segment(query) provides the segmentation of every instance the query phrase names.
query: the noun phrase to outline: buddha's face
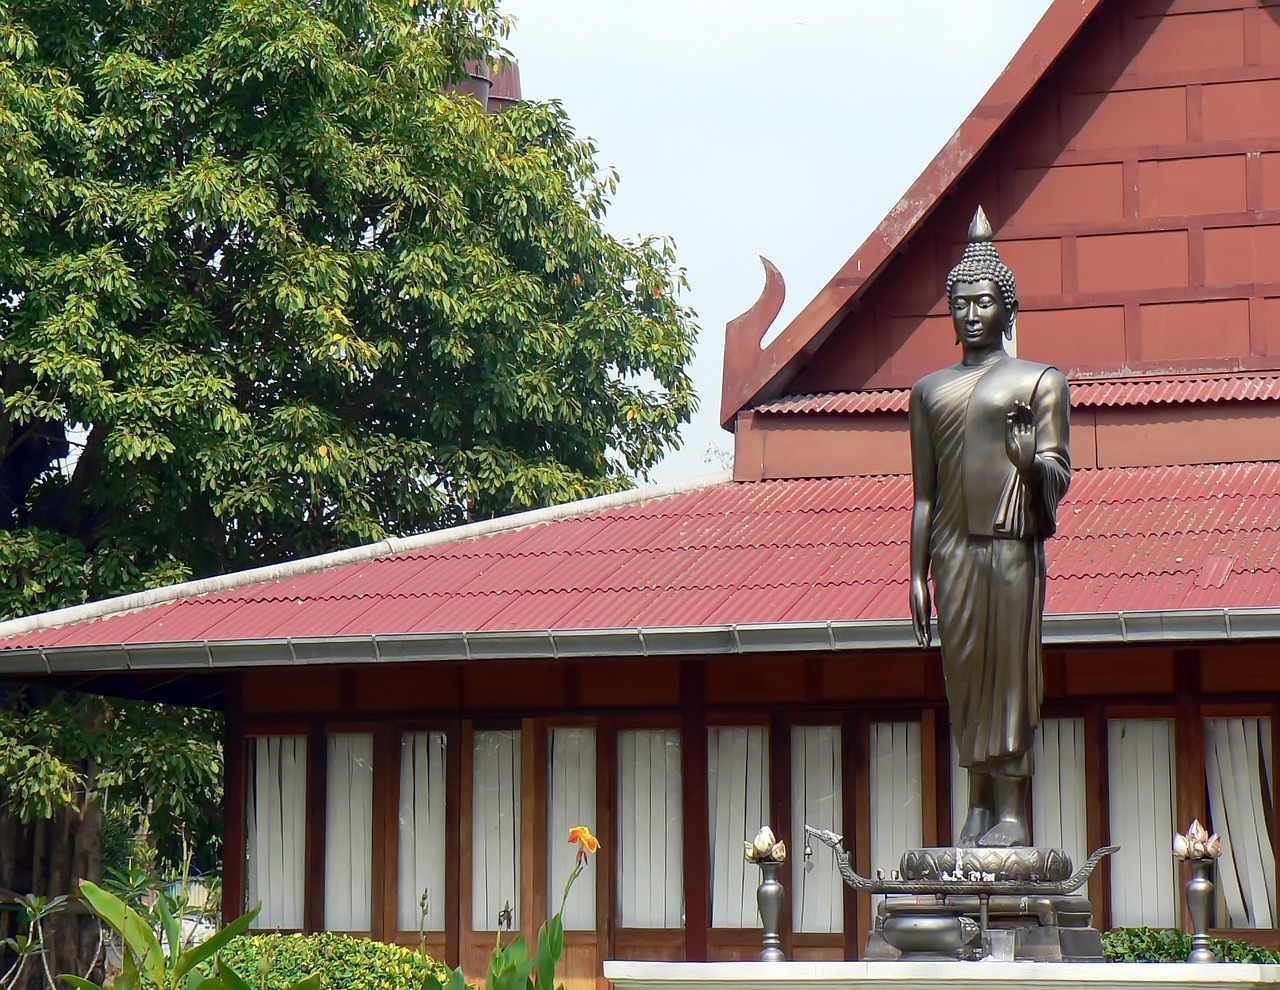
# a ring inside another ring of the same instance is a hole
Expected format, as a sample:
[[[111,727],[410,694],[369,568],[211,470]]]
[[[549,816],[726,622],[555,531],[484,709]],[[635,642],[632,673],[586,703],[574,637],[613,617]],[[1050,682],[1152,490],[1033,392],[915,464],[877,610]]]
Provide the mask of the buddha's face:
[[[957,340],[966,350],[980,350],[1002,346],[1001,339],[1009,329],[1011,321],[1016,313],[1016,302],[1010,307],[1006,307],[997,284],[992,279],[972,282],[962,281],[955,283],[950,296],[951,312]]]

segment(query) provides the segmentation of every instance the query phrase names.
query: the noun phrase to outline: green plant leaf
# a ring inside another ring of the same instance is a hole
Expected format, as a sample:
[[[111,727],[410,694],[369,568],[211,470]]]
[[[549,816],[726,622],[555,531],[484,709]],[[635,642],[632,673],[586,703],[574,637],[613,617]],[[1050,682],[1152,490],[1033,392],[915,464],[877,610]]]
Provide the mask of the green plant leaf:
[[[228,964],[221,958],[217,959],[217,972],[227,990],[253,990],[250,984],[246,981]]]
[[[149,924],[135,911],[118,898],[89,881],[82,880],[78,889],[96,915],[121,936],[128,954],[133,956],[141,976],[157,987],[165,986],[165,963],[162,949]]]
[[[182,951],[182,940],[180,927],[169,908],[167,902],[167,896],[162,890],[154,903],[154,912],[158,916],[168,947],[170,961],[180,959]]]
[[[206,960],[212,958],[236,936],[247,930],[260,911],[260,904],[248,912],[230,923],[202,942],[183,952],[178,958],[174,966],[175,976],[182,977]]]

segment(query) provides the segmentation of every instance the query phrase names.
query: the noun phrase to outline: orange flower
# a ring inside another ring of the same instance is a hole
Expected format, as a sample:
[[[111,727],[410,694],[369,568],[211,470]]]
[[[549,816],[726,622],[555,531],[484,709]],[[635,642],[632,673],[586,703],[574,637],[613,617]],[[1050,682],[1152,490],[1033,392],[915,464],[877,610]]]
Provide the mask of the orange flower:
[[[589,827],[580,825],[571,827],[568,842],[578,844],[577,863],[581,865],[587,861],[587,855],[596,853],[600,847],[599,840],[591,834]]]

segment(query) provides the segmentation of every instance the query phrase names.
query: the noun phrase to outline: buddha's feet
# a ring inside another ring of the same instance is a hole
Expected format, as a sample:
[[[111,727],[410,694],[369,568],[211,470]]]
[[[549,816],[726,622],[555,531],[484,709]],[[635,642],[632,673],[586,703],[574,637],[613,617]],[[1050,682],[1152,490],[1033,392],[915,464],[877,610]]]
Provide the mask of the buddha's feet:
[[[993,826],[995,819],[994,812],[989,808],[971,807],[961,829],[957,845],[968,846],[987,845],[980,840]]]
[[[977,839],[976,844],[983,847],[995,847],[1004,848],[1018,846],[1028,846],[1032,843],[1030,833],[1025,821],[1013,819],[1001,819],[988,829]]]

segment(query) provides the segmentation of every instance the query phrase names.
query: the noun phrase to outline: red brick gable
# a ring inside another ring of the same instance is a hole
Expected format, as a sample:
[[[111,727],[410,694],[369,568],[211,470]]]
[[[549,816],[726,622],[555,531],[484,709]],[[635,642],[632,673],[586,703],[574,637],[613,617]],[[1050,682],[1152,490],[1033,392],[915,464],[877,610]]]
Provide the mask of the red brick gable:
[[[760,326],[740,326],[727,342],[724,418],[777,394],[906,387],[923,374],[953,359],[954,342],[941,291],[945,273],[959,256],[973,207],[981,202],[994,222],[1000,251],[1018,276],[1021,301],[1019,355],[1055,363],[1076,377],[1167,374],[1280,367],[1280,5],[1261,0],[1110,0],[1095,4],[1055,2],[994,88],[897,208],[910,222],[891,217],[769,349],[758,348]]]

